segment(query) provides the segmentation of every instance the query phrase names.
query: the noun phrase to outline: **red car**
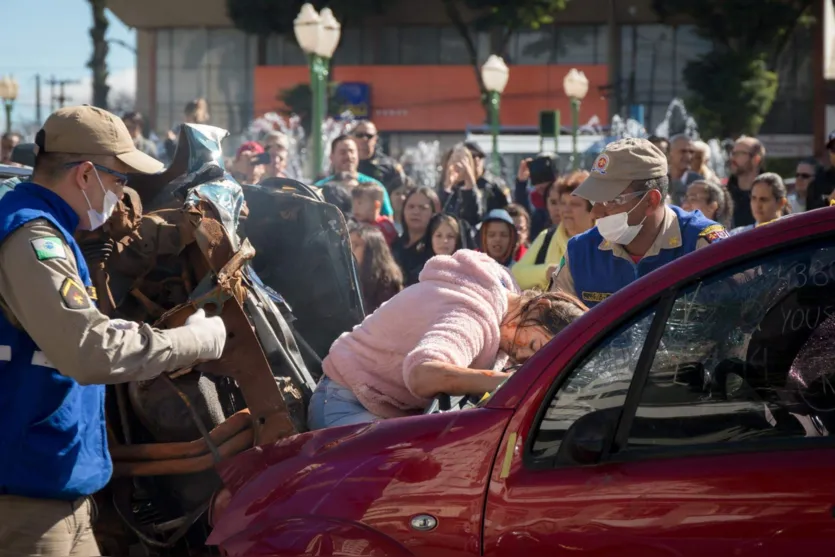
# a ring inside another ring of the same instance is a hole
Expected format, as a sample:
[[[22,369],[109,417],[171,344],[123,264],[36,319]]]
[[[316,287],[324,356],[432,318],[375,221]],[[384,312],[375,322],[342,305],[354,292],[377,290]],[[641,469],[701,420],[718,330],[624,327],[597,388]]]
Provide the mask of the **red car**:
[[[559,555],[660,557],[832,555],[835,550],[835,410],[835,214],[835,207],[790,217],[710,246],[664,267],[605,300],[543,348],[485,402],[453,400],[452,411],[306,433],[243,453],[220,468],[225,489],[216,496],[213,519],[215,527],[209,541],[229,556],[508,556]]]

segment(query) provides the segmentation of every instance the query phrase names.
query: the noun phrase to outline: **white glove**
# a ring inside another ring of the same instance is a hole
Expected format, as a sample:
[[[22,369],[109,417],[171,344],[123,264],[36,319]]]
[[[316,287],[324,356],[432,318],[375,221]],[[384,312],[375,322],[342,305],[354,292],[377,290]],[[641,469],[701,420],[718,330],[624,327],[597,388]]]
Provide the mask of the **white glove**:
[[[195,313],[188,318],[184,326],[190,328],[195,334],[200,345],[201,354],[199,360],[203,361],[216,360],[220,358],[224,350],[226,338],[226,329],[223,320],[219,317],[211,317],[207,318],[203,309],[198,309]]]
[[[138,330],[140,325],[137,322],[120,319],[110,319],[110,327],[117,330]]]

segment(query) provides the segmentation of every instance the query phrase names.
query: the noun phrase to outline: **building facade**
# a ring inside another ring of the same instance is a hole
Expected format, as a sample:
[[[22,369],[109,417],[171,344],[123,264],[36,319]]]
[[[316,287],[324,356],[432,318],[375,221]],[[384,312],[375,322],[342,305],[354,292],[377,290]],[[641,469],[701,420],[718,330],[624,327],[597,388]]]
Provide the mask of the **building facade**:
[[[555,25],[518,33],[510,39],[506,59],[511,68],[511,79],[502,101],[502,124],[514,128],[535,128],[540,109],[560,109],[567,124],[570,104],[562,91],[562,78],[572,66],[584,70],[590,81],[590,91],[581,108],[581,124],[596,116],[603,124],[630,105],[644,105],[646,128],[652,130],[663,120],[671,98],[688,98],[683,72],[688,62],[711,47],[687,22],[659,22],[648,0],[586,0],[570,3]],[[138,29],[138,105],[158,132],[163,132],[182,120],[184,104],[197,97],[207,98],[213,122],[235,133],[243,130],[253,117],[280,108],[279,91],[308,81],[305,59],[293,36],[274,36],[264,41],[236,30],[225,14],[225,0],[145,0],[141,5],[130,0],[109,0],[110,9],[127,24]],[[466,43],[446,17],[440,0],[426,0],[417,11],[413,5],[397,4],[383,17],[370,18],[359,28],[344,28],[334,59],[334,78],[336,82],[364,84],[369,91],[367,114],[389,138],[393,150],[420,140],[441,139],[445,143],[457,140],[465,129],[484,125],[484,113],[478,101],[478,90]],[[826,109],[821,98],[816,105],[815,84],[822,79],[822,31],[802,27],[795,35],[780,62],[781,83],[776,104],[762,130],[763,135],[793,137],[795,143],[813,147],[813,134],[823,137]],[[471,34],[480,62],[492,51],[490,33]]]

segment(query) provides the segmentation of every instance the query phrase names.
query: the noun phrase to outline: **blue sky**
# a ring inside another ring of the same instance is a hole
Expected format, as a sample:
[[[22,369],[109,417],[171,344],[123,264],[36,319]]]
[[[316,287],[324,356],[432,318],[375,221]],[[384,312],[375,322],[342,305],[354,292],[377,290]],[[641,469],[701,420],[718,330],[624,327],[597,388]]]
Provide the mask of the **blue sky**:
[[[41,73],[43,83],[50,78],[82,80],[81,84],[67,89],[72,105],[90,101],[90,71],[86,66],[92,51],[89,29],[92,24],[91,10],[87,0],[0,0],[4,23],[0,38],[0,52],[6,53],[0,59],[0,75],[13,75],[21,85],[13,119],[15,126],[22,126],[35,119],[35,75]],[[135,54],[124,47],[111,44],[108,60],[112,81],[111,86],[124,90],[134,90]],[[118,39],[136,47],[135,33],[111,14],[108,38]],[[44,119],[50,111],[49,87],[42,84],[42,112]]]

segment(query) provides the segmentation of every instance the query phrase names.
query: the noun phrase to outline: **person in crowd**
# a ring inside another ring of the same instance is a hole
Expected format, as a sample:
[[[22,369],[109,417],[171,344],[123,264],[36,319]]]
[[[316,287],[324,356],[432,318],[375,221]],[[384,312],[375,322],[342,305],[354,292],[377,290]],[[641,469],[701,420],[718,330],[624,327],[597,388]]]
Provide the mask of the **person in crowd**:
[[[481,191],[477,186],[477,174],[475,161],[470,151],[464,144],[460,143],[447,152],[442,159],[441,163],[442,169],[440,186],[438,192],[443,211],[453,215],[465,221],[474,227],[480,222],[482,213]]]
[[[789,203],[792,213],[801,213],[807,211],[807,197],[810,191],[810,186],[816,178],[821,172],[820,164],[813,158],[809,158],[800,161],[797,166],[795,177],[794,190],[788,194]]]
[[[425,266],[419,283],[397,294],[350,332],[344,334],[335,341],[323,363],[324,374],[309,403],[308,424],[312,430],[420,414],[438,394],[481,396],[498,388],[508,375],[502,371],[508,362],[523,363],[586,310],[585,306],[573,297],[560,293],[521,292],[506,269],[484,254],[461,249],[451,256],[435,256]]]
[[[551,288],[575,295],[591,307],[642,276],[677,258],[729,236],[724,227],[698,213],[690,213],[678,207],[665,205],[669,180],[666,156],[648,140],[636,138],[627,138],[610,143],[594,162],[589,176],[574,193],[592,203],[597,226],[568,240],[566,252],[554,273]]]
[[[755,178],[750,194],[751,199],[750,203],[752,213],[755,219],[755,223],[750,225],[733,229],[730,234],[735,235],[772,222],[792,212],[788,201],[787,190],[782,179],[778,174],[769,172],[760,175]]]
[[[691,170],[697,174],[703,176],[705,180],[710,180],[718,183],[718,178],[710,167],[711,155],[711,150],[709,145],[702,140],[692,142],[694,150],[691,166]]]
[[[333,182],[325,184],[321,187],[321,191],[324,201],[337,207],[342,213],[347,221],[353,218],[352,210],[353,208],[353,202],[351,188],[345,186],[341,183],[337,182]]]
[[[806,210],[811,210],[831,205],[830,201],[835,195],[835,129],[827,137],[826,149],[828,157],[828,163],[825,169],[817,174],[807,193],[807,197]]]
[[[382,183],[389,194],[404,185],[405,175],[402,165],[391,157],[384,153],[378,142],[379,137],[376,125],[368,120],[362,120],[353,129],[351,135],[356,143],[358,150],[359,159],[358,168],[359,172],[371,177]]]
[[[184,110],[184,123],[197,124],[208,124],[210,119],[210,115],[207,101],[203,98],[198,98],[187,103]],[[173,160],[177,145],[180,128],[180,124],[173,129],[169,131],[164,146],[165,154],[168,161]]]
[[[433,215],[441,211],[440,199],[433,189],[426,187],[420,187],[410,191],[405,200],[402,221],[403,233],[392,245],[392,252],[404,275],[404,285],[409,286],[418,282],[419,275],[429,257],[429,253],[425,240],[429,222]]]
[[[652,135],[647,138],[650,143],[651,143],[659,149],[665,156],[669,157],[670,153],[670,141],[666,138],[654,135]]]
[[[482,214],[486,214],[495,209],[506,209],[510,202],[510,193],[506,183],[501,178],[486,170],[486,154],[476,142],[464,142],[464,144],[471,154],[475,164],[476,186],[481,191],[482,208],[481,206]]]
[[[499,263],[509,268],[513,266],[516,261],[515,257],[518,252],[518,233],[512,218],[505,209],[495,209],[488,214],[480,225],[480,243],[482,251]]]
[[[589,176],[588,171],[575,171],[559,179],[554,186],[549,187],[545,197],[550,201],[554,199],[558,200],[557,206],[560,212],[559,224],[541,232],[524,256],[512,267],[512,273],[522,289],[533,288],[547,289],[552,275],[565,253],[569,239],[594,227],[594,219],[592,215],[592,202],[572,194]]]
[[[92,231],[105,225],[124,192],[129,173],[153,174],[162,170],[163,164],[138,150],[122,119],[95,106],[64,107],[50,115],[35,138],[38,150],[31,182],[21,183],[0,200],[0,344],[6,350],[0,365],[0,552],[5,555],[100,556],[91,523],[94,512],[91,496],[106,486],[113,472],[105,420],[105,384],[150,380],[162,374],[221,357],[226,339],[226,329],[220,317],[206,318],[202,310],[188,318],[184,326],[161,331],[148,325],[108,318],[97,310],[95,293],[85,259],[74,237],[77,229]]]
[[[375,183],[383,187],[384,195],[381,214],[388,217],[394,215],[388,192],[379,181],[358,171],[358,152],[357,145],[354,139],[347,135],[340,135],[332,141],[330,159],[333,173],[313,184],[318,187],[335,180],[336,175],[349,176],[359,184],[368,183]]]
[[[21,141],[21,135],[16,132],[5,132],[0,139],[0,164],[12,164],[12,154],[15,148]]]
[[[390,196],[393,212],[392,219],[399,236],[403,233],[402,218],[403,210],[406,197],[411,191],[415,189],[415,185],[411,178],[407,176],[404,182],[404,185],[394,190]]]
[[[727,186],[733,200],[734,207],[733,220],[733,227],[747,226],[755,223],[751,208],[751,191],[754,180],[762,171],[766,155],[765,147],[758,139],[751,137],[741,137],[734,143],[731,153],[730,165],[731,175],[728,181]]]
[[[558,221],[552,220],[555,218],[559,219],[559,209],[552,210],[548,208],[547,203],[546,189],[556,181],[554,180],[532,184],[532,188],[528,186],[531,176],[528,165],[535,159],[528,158],[521,161],[518,169],[514,195],[514,201],[525,208],[531,216],[530,237],[536,237],[542,231],[547,229],[553,225],[559,225]],[[537,158],[547,156],[555,159],[554,155],[547,153],[541,153]]]
[[[251,185],[259,183],[264,176],[265,172],[265,164],[260,161],[260,157],[265,153],[264,149],[258,142],[252,141],[244,142],[238,149],[232,167],[232,174],[235,179],[241,183]]]
[[[695,152],[694,144],[691,138],[685,135],[678,135],[670,139],[669,168],[669,182],[670,180],[669,193],[673,205],[679,206],[683,203],[688,185],[697,180],[704,179],[704,176],[692,171],[691,167]]]
[[[157,146],[143,135],[144,125],[144,119],[141,113],[137,112],[127,112],[122,118],[134,142],[134,144],[138,150],[154,158],[158,158],[158,153]]]
[[[688,187],[686,198],[681,207],[687,211],[699,211],[708,219],[722,224],[726,229],[730,229],[733,210],[733,201],[726,187],[716,182],[708,180],[698,180]]]
[[[519,237],[518,241],[518,245],[527,249],[530,244],[530,236],[531,217],[527,210],[521,205],[514,203],[510,203],[505,209],[512,218],[516,228]]]
[[[401,269],[394,260],[385,238],[377,227],[361,223],[353,223],[349,229],[350,233],[352,251],[356,261],[360,282],[364,308],[366,315],[373,313],[383,304],[403,289],[403,275]]]
[[[461,249],[470,248],[466,240],[468,234],[465,229],[465,225],[456,217],[445,213],[436,213],[430,220],[427,230],[427,239],[426,244],[430,250],[429,255],[430,258],[436,255],[451,255]]]
[[[273,131],[266,135],[263,142],[265,151],[270,154],[270,161],[265,167],[265,177],[270,178],[284,178],[288,177],[286,172],[288,161],[290,144],[289,139],[285,134],[279,131]]]
[[[352,215],[354,219],[360,223],[369,224],[378,228],[385,238],[388,247],[399,237],[393,223],[388,217],[385,217],[380,214],[384,191],[383,187],[374,183],[360,184],[351,190],[352,201]]]

